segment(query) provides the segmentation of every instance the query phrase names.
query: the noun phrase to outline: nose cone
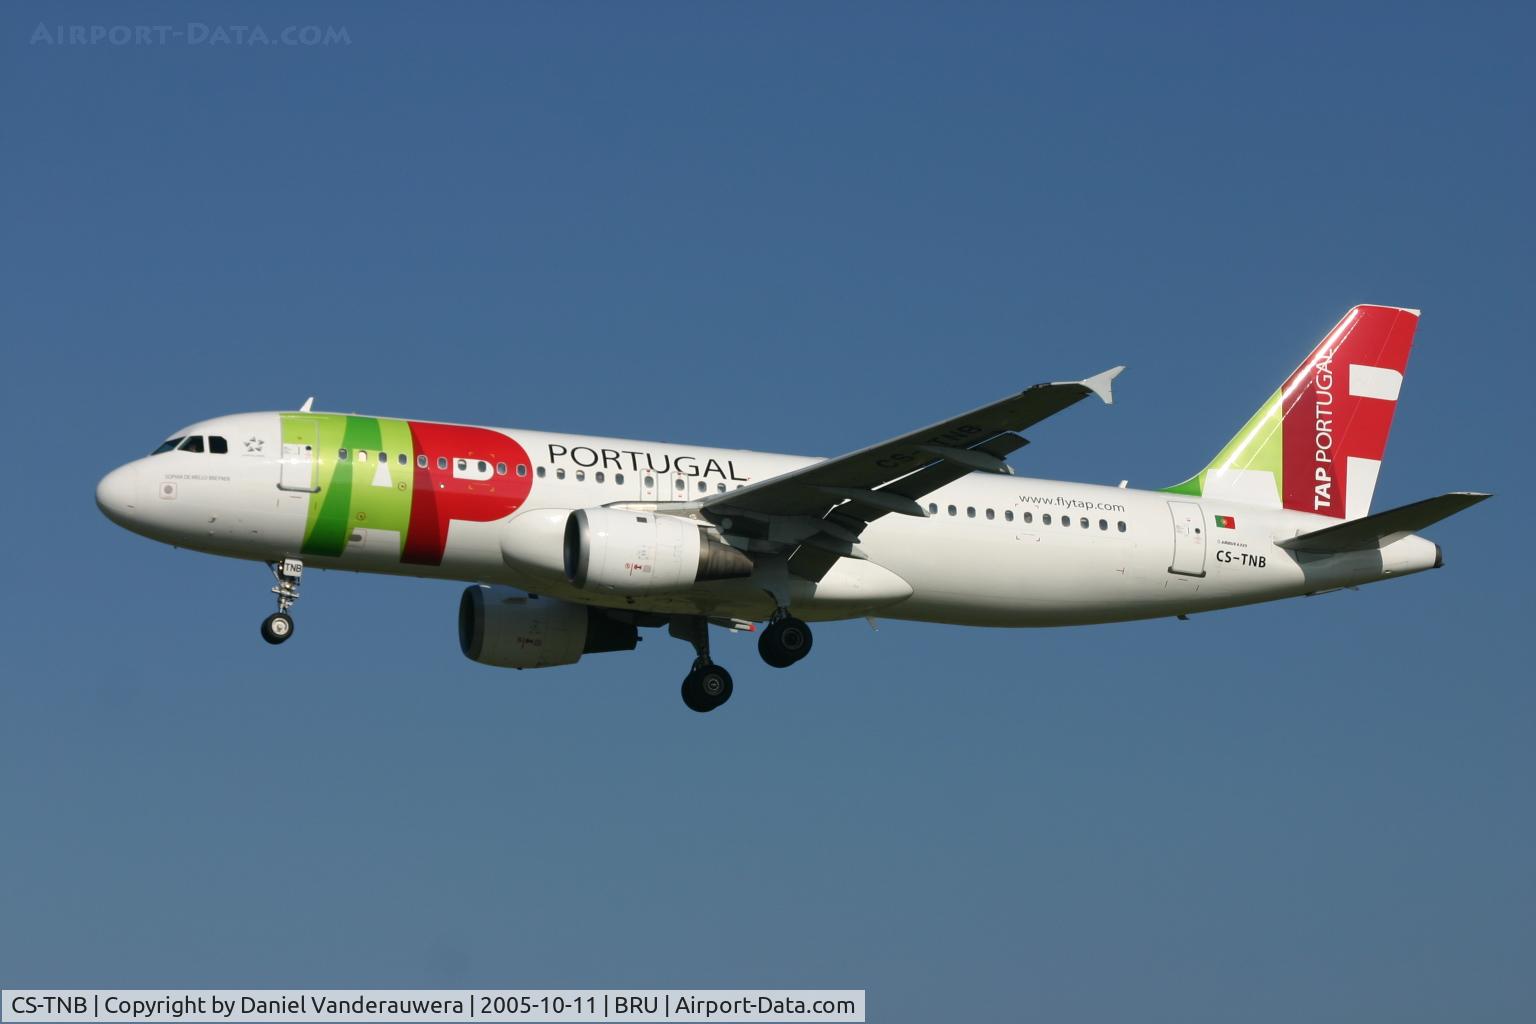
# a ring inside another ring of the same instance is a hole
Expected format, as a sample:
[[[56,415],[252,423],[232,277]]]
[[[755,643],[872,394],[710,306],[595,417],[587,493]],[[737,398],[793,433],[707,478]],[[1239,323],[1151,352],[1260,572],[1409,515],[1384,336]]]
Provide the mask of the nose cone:
[[[120,526],[130,527],[137,512],[136,506],[141,500],[138,493],[139,468],[136,464],[130,463],[114,470],[101,479],[96,490],[96,503],[105,516]]]

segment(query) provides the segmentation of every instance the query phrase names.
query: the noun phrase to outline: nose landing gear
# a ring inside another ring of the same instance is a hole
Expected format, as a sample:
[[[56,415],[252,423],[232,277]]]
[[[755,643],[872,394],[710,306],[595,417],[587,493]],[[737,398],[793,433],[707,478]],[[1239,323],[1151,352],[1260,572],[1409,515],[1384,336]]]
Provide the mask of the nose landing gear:
[[[285,613],[279,612],[269,616],[261,623],[261,636],[270,644],[279,644],[291,637],[294,627],[292,617]]]
[[[266,642],[274,645],[284,643],[294,632],[294,622],[288,611],[298,598],[303,566],[301,560],[285,559],[280,562],[268,563],[278,583],[271,591],[277,596],[278,611],[265,619],[261,625],[261,635]]]

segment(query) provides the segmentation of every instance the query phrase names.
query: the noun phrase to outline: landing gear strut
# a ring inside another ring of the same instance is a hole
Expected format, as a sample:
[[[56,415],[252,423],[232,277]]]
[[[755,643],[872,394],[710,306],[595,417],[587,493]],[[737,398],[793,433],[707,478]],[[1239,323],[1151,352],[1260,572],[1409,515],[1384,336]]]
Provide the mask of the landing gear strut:
[[[733,691],[733,682],[730,673],[710,660],[708,629],[708,620],[701,616],[673,616],[668,630],[675,637],[689,641],[695,647],[696,657],[692,669],[682,682],[681,693],[684,704],[691,710],[702,713],[711,711],[727,702]]]
[[[804,658],[811,650],[813,638],[809,626],[801,620],[790,615],[787,610],[781,608],[759,636],[759,652],[763,660],[772,667],[785,668]]]
[[[280,562],[267,563],[278,583],[271,591],[277,596],[278,611],[265,619],[261,625],[261,636],[270,644],[281,644],[291,636],[294,630],[294,622],[288,611],[299,596],[299,586],[303,569],[302,561],[293,559],[285,559]]]

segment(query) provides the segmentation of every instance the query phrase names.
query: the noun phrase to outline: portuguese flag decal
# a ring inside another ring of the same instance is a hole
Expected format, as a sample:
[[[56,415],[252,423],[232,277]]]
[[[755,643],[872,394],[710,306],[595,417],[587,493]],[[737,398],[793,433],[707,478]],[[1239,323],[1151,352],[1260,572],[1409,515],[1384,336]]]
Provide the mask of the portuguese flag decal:
[[[1235,518],[1230,516],[1215,515],[1215,524],[1218,528],[1229,529],[1235,529],[1236,525]]]

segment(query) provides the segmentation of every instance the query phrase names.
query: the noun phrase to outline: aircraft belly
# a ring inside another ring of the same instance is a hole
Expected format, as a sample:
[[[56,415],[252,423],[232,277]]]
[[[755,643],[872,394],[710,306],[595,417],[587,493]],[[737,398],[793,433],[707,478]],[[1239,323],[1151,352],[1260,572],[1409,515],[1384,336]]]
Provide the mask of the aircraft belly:
[[[872,560],[885,565],[914,585],[914,595],[886,613],[888,617],[991,626],[1029,626],[1101,621],[1102,617],[1143,616],[1159,597],[1127,571],[1130,544],[1096,544],[1097,537],[1058,537],[1032,530],[1000,528],[978,538],[973,531],[930,521],[929,536],[921,539],[900,535],[917,531],[910,528],[871,538],[864,545]]]

